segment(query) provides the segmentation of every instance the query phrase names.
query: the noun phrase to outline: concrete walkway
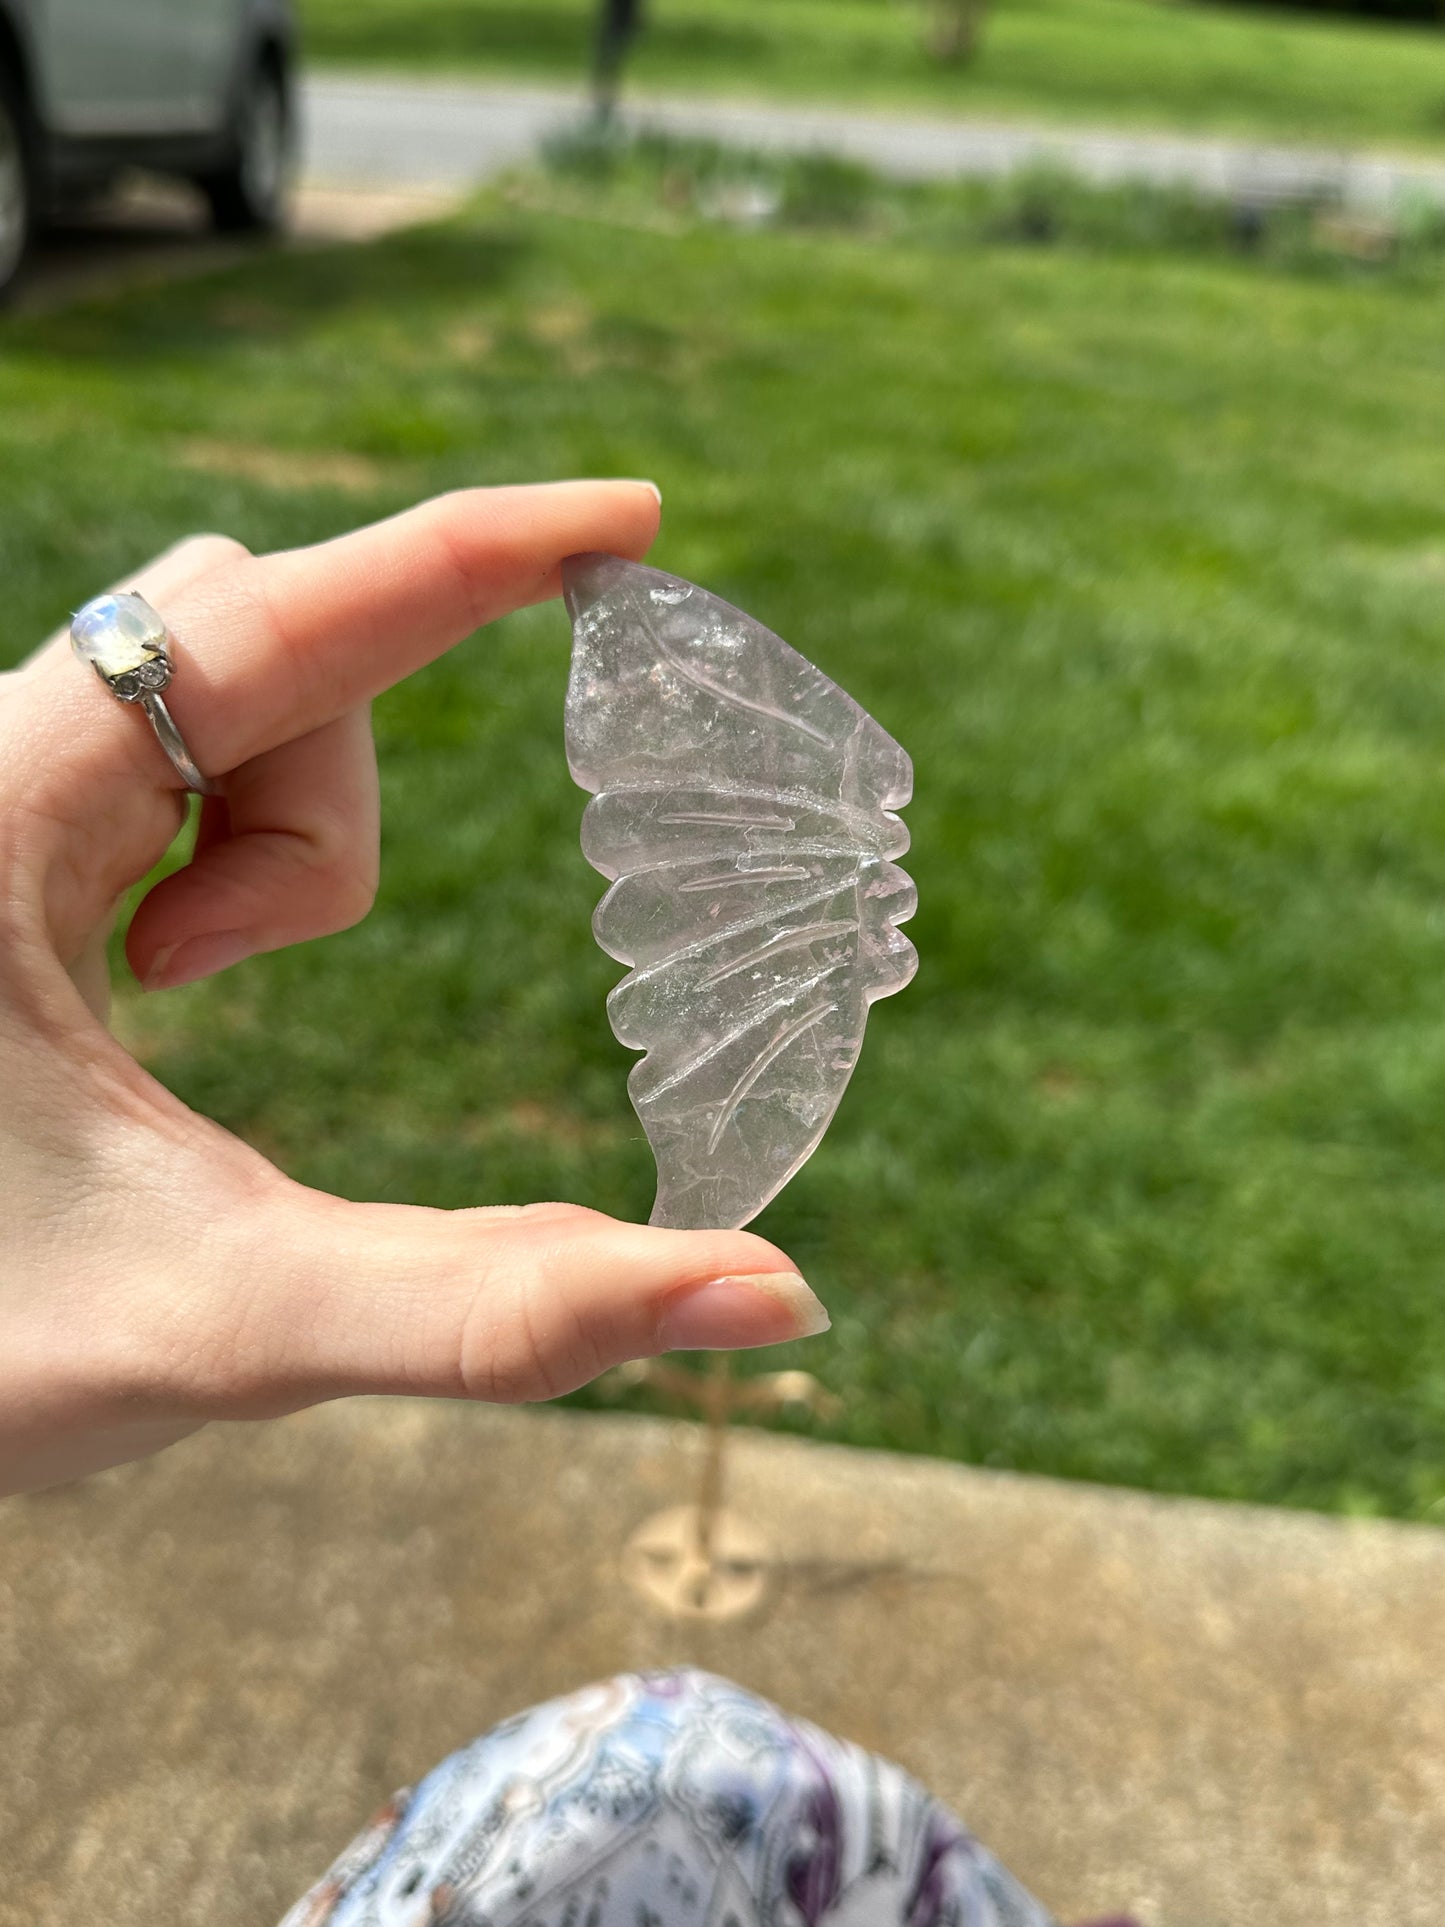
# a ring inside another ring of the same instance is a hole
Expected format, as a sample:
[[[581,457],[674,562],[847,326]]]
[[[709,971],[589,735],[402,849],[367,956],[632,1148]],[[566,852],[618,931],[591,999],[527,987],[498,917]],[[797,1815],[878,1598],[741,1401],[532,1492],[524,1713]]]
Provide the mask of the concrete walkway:
[[[736,1444],[734,1499],[781,1555],[769,1597],[751,1619],[693,1628],[653,1616],[619,1578],[619,1554],[639,1521],[690,1494],[696,1436],[664,1421],[367,1401],[324,1409],[271,1426],[216,1428],[152,1462],[0,1508],[0,1927],[105,1919],[109,1927],[267,1927],[383,1797],[475,1732],[530,1702],[623,1668],[691,1660],[731,1676],[906,1763],[953,1803],[1065,1920],[1127,1908],[1153,1927],[1439,1927],[1445,1861],[1445,1533],[1137,1496],[746,1434]]]
[[[773,152],[822,151],[851,158],[896,176],[926,179],[1007,174],[1032,161],[1054,162],[1099,183],[1132,180],[1186,185],[1246,202],[1335,194],[1363,207],[1379,207],[1416,195],[1445,204],[1445,163],[1217,138],[868,113],[842,109],[646,96],[628,109],[628,123]],[[464,188],[532,157],[546,137],[581,120],[587,108],[578,89],[396,76],[313,73],[306,82],[307,166],[311,176],[326,181]]]

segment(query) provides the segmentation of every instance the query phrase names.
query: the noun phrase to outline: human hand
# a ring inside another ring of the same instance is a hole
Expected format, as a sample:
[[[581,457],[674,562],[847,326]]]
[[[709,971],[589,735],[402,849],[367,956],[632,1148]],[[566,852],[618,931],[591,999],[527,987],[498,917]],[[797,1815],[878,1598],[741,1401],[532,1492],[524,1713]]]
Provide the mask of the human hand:
[[[106,942],[121,895],[159,860],[185,818],[180,783],[143,718],[115,701],[57,637],[0,684],[0,1151],[5,1219],[0,1295],[0,1493],[51,1483],[150,1453],[215,1418],[267,1418],[336,1396],[377,1391],[512,1401],[558,1396],[619,1361],[676,1348],[758,1346],[824,1329],[827,1315],[778,1250],[754,1235],[637,1228],[565,1203],[452,1212],[343,1201],[303,1187],[158,1085],[107,1032]],[[204,805],[192,862],[151,889],[128,929],[126,957],[145,986],[161,990],[215,973],[243,957],[344,929],[368,912],[378,872],[378,799],[369,700],[494,617],[558,593],[560,559],[587,549],[641,556],[657,532],[656,492],[643,483],[582,483],[461,492],[314,549],[254,558],[224,536],[194,537],[127,581],[155,604],[182,644],[169,704],[196,760],[224,792]]]

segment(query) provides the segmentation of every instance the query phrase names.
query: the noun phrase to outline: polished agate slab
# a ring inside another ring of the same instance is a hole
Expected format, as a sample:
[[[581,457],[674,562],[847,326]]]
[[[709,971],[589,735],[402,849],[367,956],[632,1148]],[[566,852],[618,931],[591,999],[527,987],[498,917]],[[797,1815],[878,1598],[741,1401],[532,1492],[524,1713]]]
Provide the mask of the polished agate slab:
[[[629,1093],[655,1153],[659,1181],[652,1223],[681,1228],[738,1228],[750,1221],[799,1169],[823,1138],[857,1060],[871,1003],[906,986],[918,964],[913,947],[897,928],[916,908],[915,886],[894,860],[908,849],[908,833],[896,813],[912,796],[909,756],[847,693],[755,619],[685,580],[609,555],[584,555],[564,563],[564,587],[575,634],[566,710],[567,757],[577,783],[594,794],[582,820],[585,857],[612,882],[593,919],[598,944],[632,969],[609,997],[610,1023],[622,1044],[646,1052],[629,1077]]]

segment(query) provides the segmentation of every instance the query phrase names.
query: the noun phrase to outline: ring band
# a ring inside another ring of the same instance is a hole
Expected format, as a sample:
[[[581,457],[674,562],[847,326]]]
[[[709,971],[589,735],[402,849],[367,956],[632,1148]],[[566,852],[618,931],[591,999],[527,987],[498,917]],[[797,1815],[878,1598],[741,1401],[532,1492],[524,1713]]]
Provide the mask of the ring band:
[[[141,707],[171,764],[188,789],[204,796],[218,795],[220,789],[198,768],[162,696],[174,676],[175,639],[158,613],[138,592],[101,595],[85,605],[75,616],[70,633],[75,655],[92,666],[104,686],[121,702]]]

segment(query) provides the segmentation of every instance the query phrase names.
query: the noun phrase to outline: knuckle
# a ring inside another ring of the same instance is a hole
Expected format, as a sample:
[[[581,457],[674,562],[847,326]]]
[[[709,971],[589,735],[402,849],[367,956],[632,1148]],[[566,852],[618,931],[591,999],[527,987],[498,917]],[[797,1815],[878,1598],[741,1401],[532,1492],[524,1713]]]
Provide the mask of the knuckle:
[[[346,845],[341,827],[276,833],[271,843],[268,874],[254,886],[284,904],[288,929],[317,937],[344,930],[363,920],[373,907],[379,885],[379,855],[373,848]]]
[[[462,1333],[461,1378],[469,1396],[491,1403],[509,1404],[550,1400],[571,1392],[598,1375],[607,1365],[590,1322],[584,1318],[544,1253],[526,1254],[480,1286]]]
[[[251,560],[251,551],[236,538],[218,532],[204,531],[191,534],[182,541],[173,553],[174,559],[199,571]]]
[[[325,866],[315,879],[320,897],[325,905],[329,927],[336,931],[347,929],[363,920],[374,906],[378,887],[378,876],[375,866],[360,862],[350,855],[346,860]]]
[[[548,1397],[560,1396],[590,1382],[604,1370],[611,1361],[600,1347],[594,1325],[561,1295],[554,1312],[556,1327],[547,1363]]]
[[[456,491],[435,499],[429,530],[434,560],[439,574],[451,582],[462,621],[469,631],[485,624],[489,614],[488,598],[472,558],[470,539],[475,529],[475,499],[468,491]]]
[[[517,1215],[520,1221],[539,1231],[544,1226],[548,1228],[549,1235],[555,1236],[560,1228],[579,1232],[611,1223],[607,1215],[593,1208],[566,1201],[538,1202],[521,1207]]]

